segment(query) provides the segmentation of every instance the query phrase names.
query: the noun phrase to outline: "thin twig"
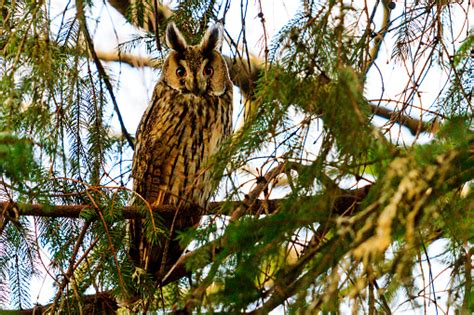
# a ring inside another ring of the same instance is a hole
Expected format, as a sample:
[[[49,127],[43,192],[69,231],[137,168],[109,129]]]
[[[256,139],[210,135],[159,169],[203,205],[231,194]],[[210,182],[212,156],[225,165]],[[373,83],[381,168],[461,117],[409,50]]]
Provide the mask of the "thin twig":
[[[51,308],[51,312],[55,314],[57,304],[61,297],[64,289],[69,282],[72,276],[74,271],[75,261],[77,255],[87,231],[91,223],[90,222],[86,222],[83,227],[78,237],[75,245],[73,250],[71,258],[69,260],[69,265],[68,269],[64,275],[63,281],[60,284]]]
[[[116,112],[122,132],[128,143],[131,148],[134,149],[134,142],[131,136],[126,129],[117,101],[113,92],[113,87],[103,66],[95,51],[95,49],[89,32],[87,26],[86,18],[85,18],[82,0],[76,0],[77,14],[78,19],[79,19],[88,48],[91,54],[98,71],[105,84],[110,96],[114,107],[114,111]]]

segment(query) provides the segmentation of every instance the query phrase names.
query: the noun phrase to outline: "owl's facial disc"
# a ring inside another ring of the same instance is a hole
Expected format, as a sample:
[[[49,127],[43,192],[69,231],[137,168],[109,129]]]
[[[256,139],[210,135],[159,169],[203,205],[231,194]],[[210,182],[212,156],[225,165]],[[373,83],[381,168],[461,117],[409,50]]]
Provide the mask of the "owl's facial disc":
[[[191,93],[197,95],[202,95],[207,94],[209,86],[208,82],[212,77],[214,73],[214,69],[208,59],[203,59],[201,55],[196,54],[196,50],[191,48],[184,54],[183,59],[177,60],[176,76],[178,77],[181,91],[185,93]]]

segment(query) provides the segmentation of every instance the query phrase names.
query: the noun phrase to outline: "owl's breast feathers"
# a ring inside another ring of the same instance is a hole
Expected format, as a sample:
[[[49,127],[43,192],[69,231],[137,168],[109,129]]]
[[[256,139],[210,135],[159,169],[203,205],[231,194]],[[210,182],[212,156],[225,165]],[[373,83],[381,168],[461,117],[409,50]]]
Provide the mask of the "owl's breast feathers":
[[[219,149],[219,145],[232,133],[232,88],[227,89],[226,93],[220,96],[184,94],[168,86],[163,82],[159,82],[155,88],[152,100],[141,120],[137,133],[136,140],[137,145],[133,165],[132,176],[134,180],[134,190],[153,206],[164,204],[184,204],[188,203],[204,206],[211,196],[212,184],[210,178],[210,172],[207,172],[209,159]]]

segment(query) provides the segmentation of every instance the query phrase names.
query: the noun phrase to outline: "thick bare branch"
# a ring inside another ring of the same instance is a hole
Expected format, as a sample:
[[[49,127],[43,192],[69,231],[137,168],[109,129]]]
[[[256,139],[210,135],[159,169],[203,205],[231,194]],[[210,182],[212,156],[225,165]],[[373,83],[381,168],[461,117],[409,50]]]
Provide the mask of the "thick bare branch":
[[[153,59],[149,57],[117,52],[118,51],[111,51],[107,52],[103,51],[96,51],[97,57],[101,60],[105,62],[121,62],[126,64],[132,67],[139,68],[144,67],[157,68],[161,67],[162,61],[157,59]]]
[[[49,206],[34,204],[19,204],[11,202],[0,202],[0,207],[6,211],[13,211],[19,215],[39,216],[48,217],[62,217],[79,218],[82,211],[92,210],[92,207],[87,205],[68,205]],[[201,265],[195,267],[200,268],[204,267],[226,246],[227,240],[224,238],[219,238],[191,252],[185,253],[162,280],[161,285],[166,285],[179,279],[189,274],[189,271],[186,266],[188,262],[198,256],[204,255],[210,258],[210,261],[200,260]],[[284,200],[277,199],[269,200],[264,200],[256,199],[251,204],[240,202],[212,202],[206,212],[208,214],[220,214],[231,215],[235,210],[245,208],[245,214],[257,214],[261,212],[262,207],[265,207],[265,213],[268,214],[277,211]],[[341,193],[335,200],[332,211],[336,214],[342,214],[353,212],[359,202],[368,195],[370,185],[356,190],[341,190]],[[97,305],[95,301],[99,301],[108,309],[116,309],[116,304],[110,294],[104,292],[96,295],[85,297],[83,302],[86,308],[89,304]],[[128,219],[140,217],[144,215],[142,211],[137,207],[129,207],[115,209],[121,212],[124,219]],[[174,213],[175,208],[171,206],[161,206],[152,210],[161,213]],[[32,314],[39,311],[47,310],[51,305],[43,307],[38,306],[33,309],[23,311],[23,314]],[[320,209],[319,211],[328,212],[328,209]]]
[[[84,305],[82,310],[83,314],[113,314],[118,308],[117,302],[113,296],[110,292],[101,292],[89,295],[85,295],[82,300]],[[41,305],[37,304],[33,308],[29,309],[17,310],[0,310],[0,314],[25,315],[30,315],[47,314],[51,313],[52,304],[45,305]]]
[[[398,124],[405,127],[414,135],[419,134],[423,132],[431,132],[436,131],[436,125],[431,124],[418,119],[413,118],[409,116],[396,111],[385,108],[375,104],[369,104],[373,114],[382,117]]]
[[[382,25],[377,33],[374,38],[373,45],[370,49],[368,55],[368,59],[363,69],[364,72],[367,73],[375,61],[377,57],[380,50],[381,45],[386,35],[390,25],[391,8],[389,6],[389,1],[382,1],[383,10],[383,14]],[[374,16],[372,16],[370,21],[373,21]],[[376,11],[375,7],[373,13],[374,15]],[[366,34],[366,36],[368,35],[370,34]]]
[[[89,205],[50,205],[14,203],[9,201],[0,202],[0,208],[8,212],[10,211],[20,216],[56,217],[80,218],[83,211],[91,211],[93,208]],[[280,206],[284,199],[274,199],[266,200],[256,199],[250,204],[245,201],[241,202],[237,201],[229,202],[211,202],[204,214],[209,215],[232,215],[236,209],[244,207],[246,214],[253,215],[260,213],[262,208],[265,207],[265,213],[268,214],[274,213]],[[337,213],[347,210],[353,204],[354,200],[359,200],[365,196],[370,186],[354,190],[341,190],[341,194],[337,197],[335,206]],[[116,211],[121,213],[123,219],[133,219],[145,216],[147,212],[136,206],[128,206],[120,208],[112,209],[103,211]],[[154,213],[169,214],[173,214],[177,209],[173,206],[163,205],[152,209]],[[187,211],[192,211],[195,209],[191,207]]]
[[[4,202],[0,202],[0,208],[22,216],[55,217],[80,218],[83,211],[89,211],[93,209],[90,205],[52,205],[30,204],[19,204],[6,201]],[[211,202],[205,214],[209,215],[216,214],[229,215],[236,209],[241,206],[241,202],[229,202],[225,203],[221,202]],[[143,217],[147,214],[138,207],[134,206],[128,206],[121,208],[113,209],[107,211],[116,211],[121,213],[123,219],[133,219]],[[250,207],[246,208],[246,212],[250,214],[255,213],[261,208],[263,202],[265,202],[265,206],[269,213],[274,212],[278,206],[279,200],[267,200],[269,201],[256,200]],[[176,210],[176,207],[165,205],[153,208],[153,212],[164,214],[174,214]],[[188,211],[194,211],[191,206]]]

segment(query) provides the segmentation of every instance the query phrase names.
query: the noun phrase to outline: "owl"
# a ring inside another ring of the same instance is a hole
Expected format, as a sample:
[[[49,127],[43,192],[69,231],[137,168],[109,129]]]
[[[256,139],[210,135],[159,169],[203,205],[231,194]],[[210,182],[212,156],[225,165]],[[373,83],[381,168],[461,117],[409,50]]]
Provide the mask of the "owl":
[[[153,207],[161,205],[175,205],[177,212],[172,215],[163,215],[166,236],[156,241],[151,241],[145,237],[144,220],[135,219],[131,226],[131,245],[130,254],[136,266],[152,274],[158,280],[162,278],[182,254],[183,250],[176,239],[177,233],[198,224],[202,214],[200,210],[205,207],[213,192],[213,186],[209,170],[209,162],[212,155],[217,152],[221,144],[232,134],[232,85],[224,58],[220,53],[223,33],[221,24],[217,24],[209,28],[198,45],[188,45],[185,39],[174,23],[170,23],[166,30],[166,42],[170,51],[164,62],[160,78],[155,87],[151,102],[143,115],[136,134],[136,145],[132,170],[135,191]],[[190,204],[195,205],[193,213],[179,211]]]

